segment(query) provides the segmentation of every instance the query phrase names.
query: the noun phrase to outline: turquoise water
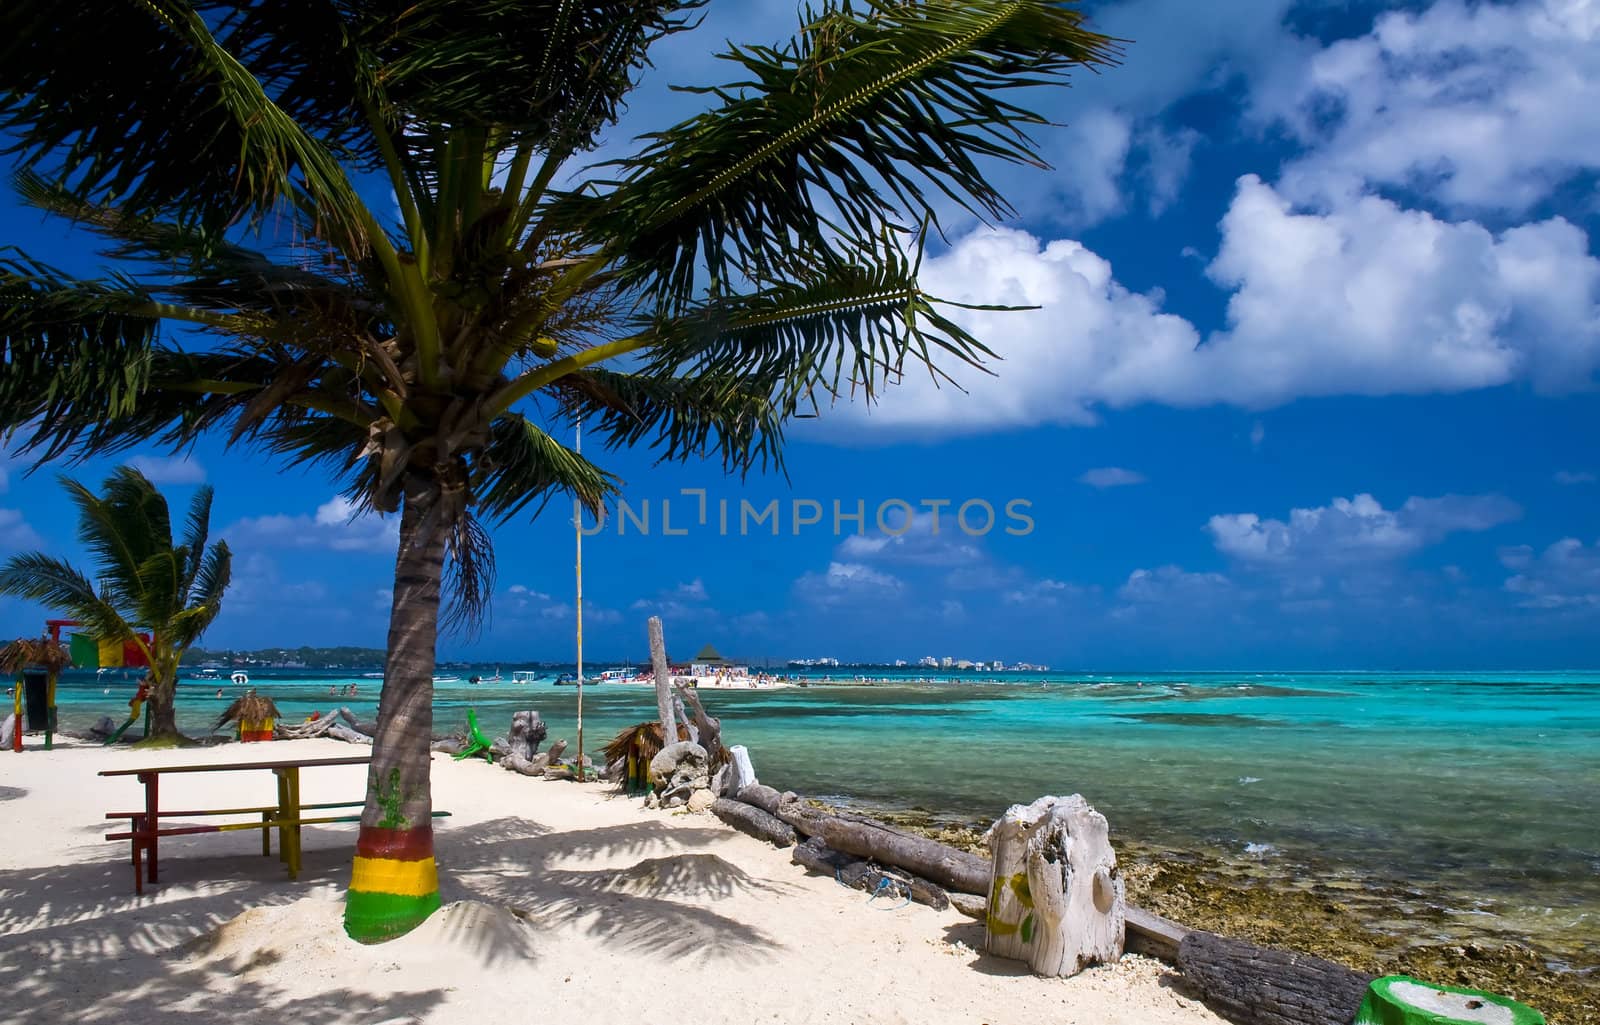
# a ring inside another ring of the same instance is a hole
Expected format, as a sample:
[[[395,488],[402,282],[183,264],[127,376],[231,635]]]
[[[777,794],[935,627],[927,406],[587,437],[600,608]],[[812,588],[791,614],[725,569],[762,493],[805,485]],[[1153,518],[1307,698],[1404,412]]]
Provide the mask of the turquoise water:
[[[1049,793],[1080,792],[1108,816],[1115,833],[1141,841],[1250,859],[1283,876],[1309,872],[1404,888],[1511,935],[1554,939],[1561,950],[1600,950],[1600,673],[1208,673],[1029,677],[928,684],[822,685],[768,692],[707,691],[707,709],[722,718],[727,742],[747,744],[763,782],[815,796],[991,820],[1009,804]],[[503,733],[515,708],[536,707],[557,736],[575,739],[575,692],[567,686],[468,683],[463,679],[437,685],[436,730],[464,729],[466,708],[475,706],[488,731]],[[363,719],[374,716],[379,680],[307,672],[253,671],[253,683],[293,719],[346,704]],[[585,689],[586,748],[594,752],[619,728],[654,716],[653,691],[643,687],[593,686]],[[63,727],[81,727],[124,708],[131,685],[69,674],[58,691]],[[202,734],[238,689],[195,680],[180,687],[180,723]],[[359,686],[358,696],[329,698],[328,687]]]

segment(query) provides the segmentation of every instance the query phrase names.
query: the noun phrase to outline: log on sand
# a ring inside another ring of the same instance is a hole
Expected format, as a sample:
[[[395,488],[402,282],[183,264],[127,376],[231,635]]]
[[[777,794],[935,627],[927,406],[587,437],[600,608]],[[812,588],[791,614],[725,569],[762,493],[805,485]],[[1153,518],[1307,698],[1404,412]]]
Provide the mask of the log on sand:
[[[902,899],[908,895],[913,902],[941,910],[950,907],[950,898],[943,888],[909,873],[888,872],[849,855],[833,850],[814,837],[795,847],[792,853],[792,861],[815,871],[832,875],[846,886],[874,894],[882,890]]]
[[[832,814],[794,799],[782,801],[776,815],[805,836],[817,838],[834,850],[895,867],[923,877],[945,888],[974,894],[987,894],[990,880],[990,864],[988,860],[895,828],[867,817],[850,814]]]
[[[742,787],[729,795],[739,801],[759,808],[771,815],[776,815],[785,795],[781,794],[774,788],[757,783]],[[790,794],[789,798],[794,799],[794,795]]]
[[[792,847],[796,842],[795,832],[788,824],[758,807],[745,803],[724,798],[718,798],[711,807],[712,813],[729,825],[750,836],[772,843],[776,848]]]
[[[1194,988],[1211,1008],[1238,1025],[1350,1025],[1374,977],[1310,955],[1261,947],[1247,942],[1193,930],[1181,941],[1178,964],[1185,981]]]

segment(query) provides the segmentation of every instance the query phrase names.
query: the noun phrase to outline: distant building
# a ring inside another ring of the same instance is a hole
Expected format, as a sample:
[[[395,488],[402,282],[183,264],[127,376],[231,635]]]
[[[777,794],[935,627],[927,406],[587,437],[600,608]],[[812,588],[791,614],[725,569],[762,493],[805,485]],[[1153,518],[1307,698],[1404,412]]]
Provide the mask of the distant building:
[[[939,664],[938,659],[933,656],[924,656],[918,660],[917,664],[919,667],[932,668],[937,668]]]
[[[905,667],[907,664],[906,660],[902,659],[896,659],[893,664],[897,668]]]
[[[944,656],[940,661],[940,668],[952,668],[954,665],[954,659],[950,656]]]

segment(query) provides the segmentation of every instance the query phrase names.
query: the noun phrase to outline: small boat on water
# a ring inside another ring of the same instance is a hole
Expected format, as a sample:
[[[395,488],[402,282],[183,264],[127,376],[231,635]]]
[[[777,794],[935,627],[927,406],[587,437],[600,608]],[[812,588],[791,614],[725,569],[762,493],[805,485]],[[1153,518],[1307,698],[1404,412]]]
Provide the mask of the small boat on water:
[[[577,681],[577,677],[571,673],[562,673],[551,682],[556,686],[576,685]]]
[[[234,671],[231,676],[230,679],[233,684],[239,686],[247,686],[250,682],[249,676],[243,671]]]
[[[537,682],[541,675],[536,671],[522,670],[512,672],[511,682],[514,684],[531,684]]]
[[[190,676],[189,679],[197,681],[219,681],[223,678],[215,668],[203,668]]]

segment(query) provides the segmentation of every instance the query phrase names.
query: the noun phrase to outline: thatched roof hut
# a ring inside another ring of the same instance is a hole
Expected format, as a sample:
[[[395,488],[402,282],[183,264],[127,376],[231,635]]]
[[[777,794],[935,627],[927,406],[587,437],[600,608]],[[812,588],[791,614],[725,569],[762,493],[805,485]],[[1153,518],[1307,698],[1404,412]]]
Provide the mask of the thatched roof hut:
[[[212,728],[217,729],[231,721],[256,723],[281,718],[280,712],[270,698],[258,694],[252,688],[232,703],[219,717]]]
[[[29,668],[42,669],[53,675],[72,666],[72,659],[66,647],[48,637],[34,638],[20,638],[0,648],[0,672],[7,674],[18,674]]]

